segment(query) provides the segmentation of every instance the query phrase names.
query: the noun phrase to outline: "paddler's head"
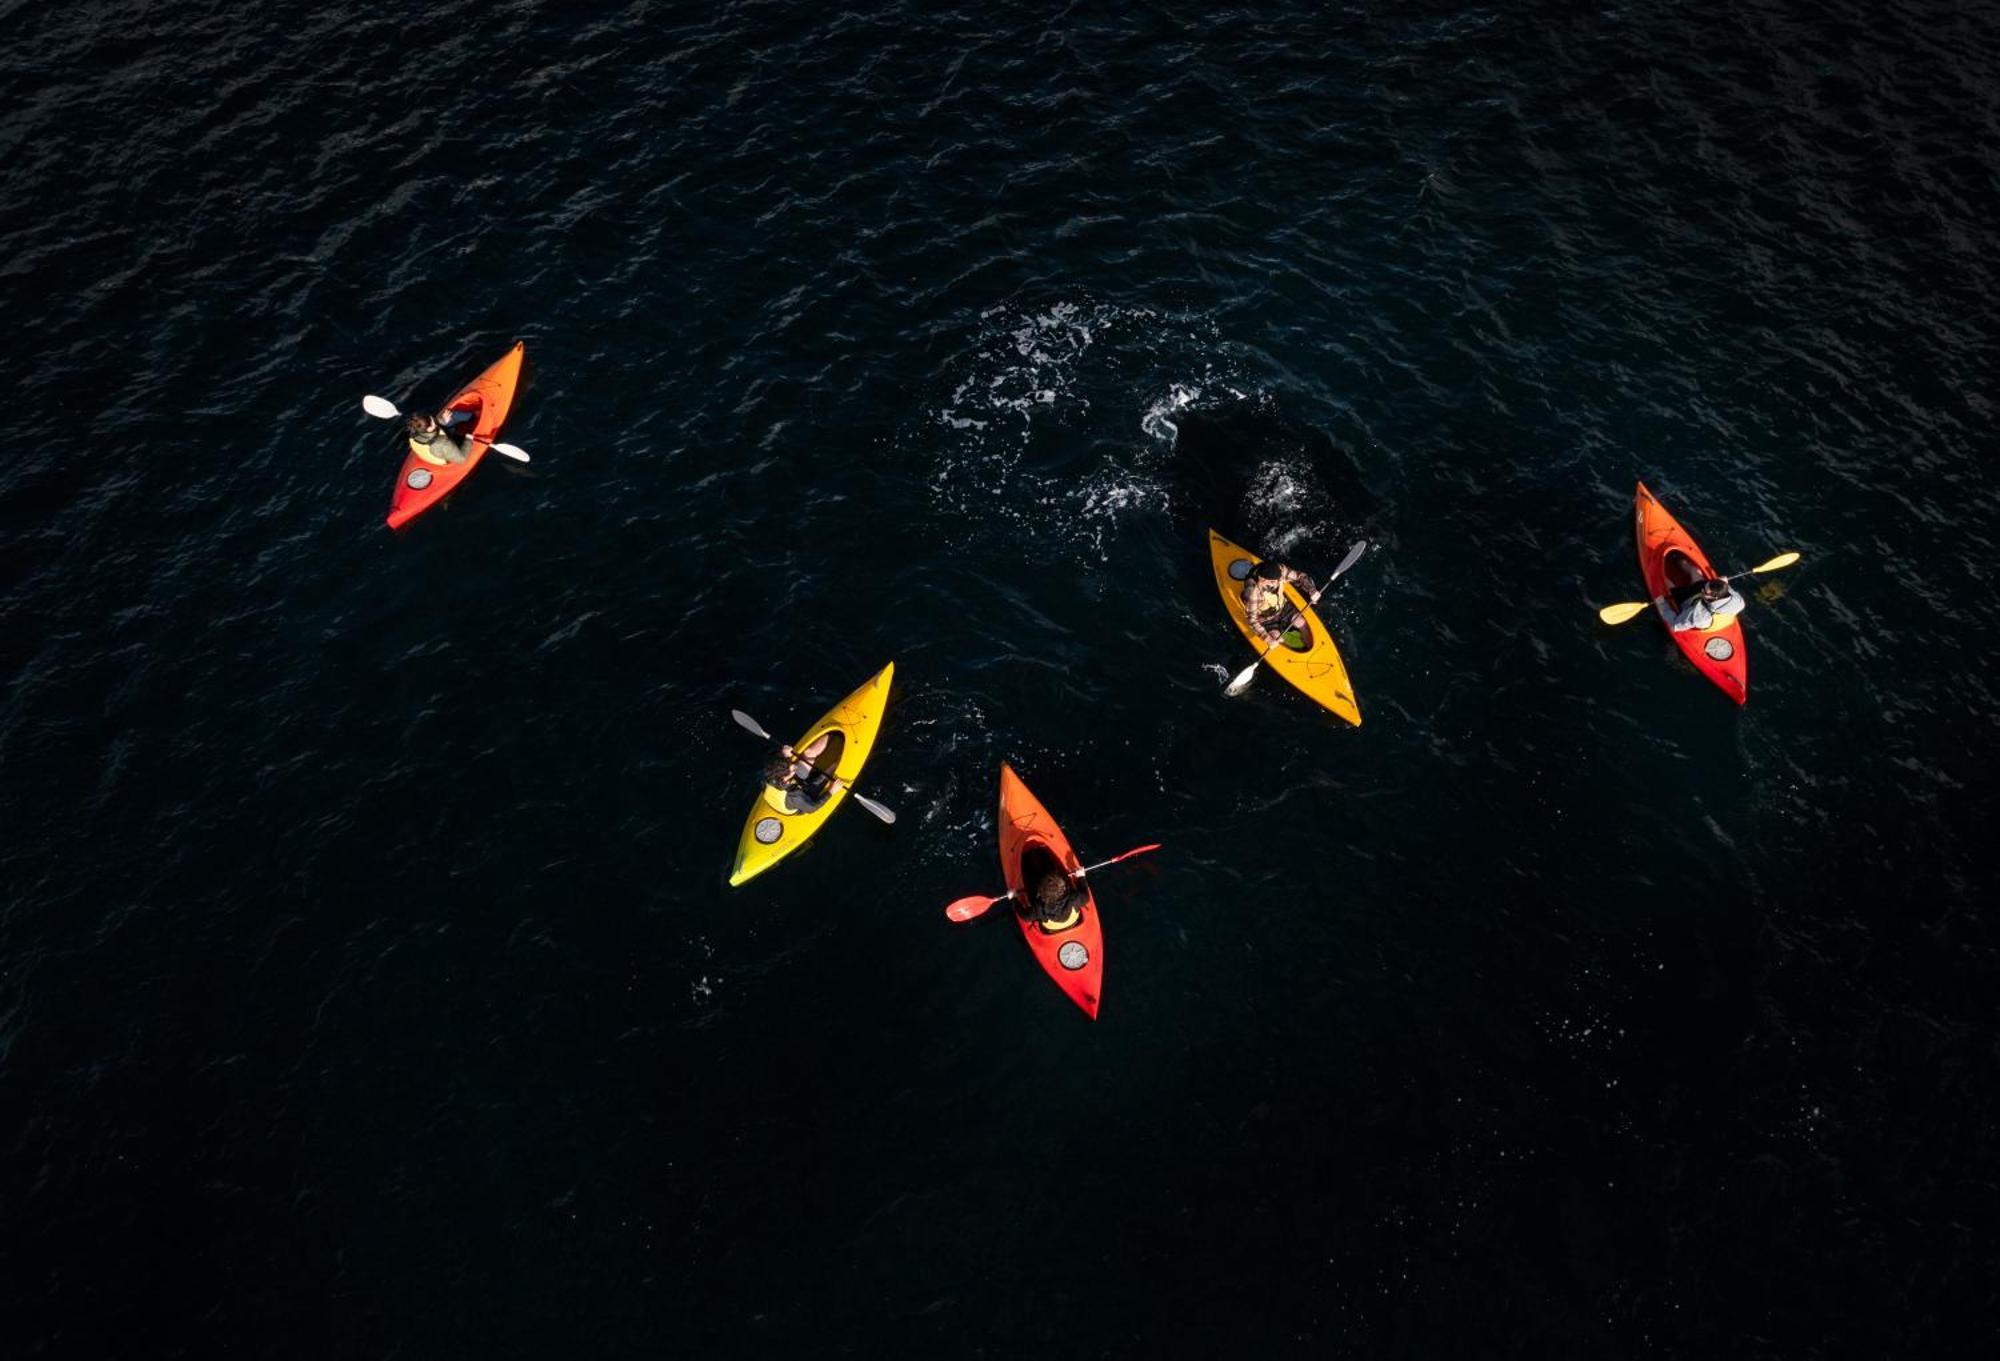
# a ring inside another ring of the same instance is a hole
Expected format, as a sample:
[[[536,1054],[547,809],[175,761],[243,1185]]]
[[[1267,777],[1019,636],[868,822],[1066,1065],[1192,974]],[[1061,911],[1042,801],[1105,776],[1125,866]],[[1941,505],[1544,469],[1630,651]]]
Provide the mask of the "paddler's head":
[[[428,439],[436,433],[437,425],[435,417],[428,413],[412,413],[407,419],[407,427],[411,436],[424,439]]]
[[[1701,596],[1704,601],[1711,603],[1719,602],[1727,598],[1730,592],[1730,586],[1725,578],[1710,578],[1704,581],[1701,591]]]
[[[1258,563],[1252,573],[1253,579],[1261,583],[1277,583],[1281,581],[1283,576],[1283,565],[1268,561]]]
[[[1035,900],[1037,907],[1045,913],[1053,912],[1060,906],[1067,892],[1068,887],[1066,879],[1062,874],[1052,871],[1044,876],[1037,884],[1035,890]]]

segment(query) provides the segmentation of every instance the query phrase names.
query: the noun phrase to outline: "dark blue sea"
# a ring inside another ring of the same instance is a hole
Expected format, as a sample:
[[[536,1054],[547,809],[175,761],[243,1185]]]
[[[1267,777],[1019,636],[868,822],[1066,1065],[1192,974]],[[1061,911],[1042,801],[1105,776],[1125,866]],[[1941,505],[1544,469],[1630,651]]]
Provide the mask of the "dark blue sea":
[[[1228,1357],[1991,1357],[2000,1307],[2000,933],[1996,933],[1996,306],[2000,291],[2000,9],[1956,3],[1040,4],[0,2],[0,1080],[0,1355],[7,1358]],[[1090,861],[1154,840],[1163,850],[1095,876],[1107,973],[1094,1025],[1043,976],[1005,912],[953,926],[945,902],[1002,888],[994,833],[1000,762],[1013,762]],[[898,684],[861,787],[899,820],[844,807],[809,848],[739,890],[725,879],[767,753],[729,709],[790,738],[891,658]],[[1365,718],[1350,728],[1267,674],[1236,700],[1221,685],[1253,655],[1224,617],[1205,553],[1209,527],[1323,577],[1357,539],[1370,549],[1322,602]],[[1737,710],[1648,617],[1606,628],[1596,607],[1641,597],[1630,498],[1643,477],[1726,571],[1797,550],[1797,566],[1744,580],[1750,702]],[[520,338],[528,369],[505,432],[533,461],[488,457],[453,500],[396,534],[383,525],[403,446],[359,398],[438,404]]]

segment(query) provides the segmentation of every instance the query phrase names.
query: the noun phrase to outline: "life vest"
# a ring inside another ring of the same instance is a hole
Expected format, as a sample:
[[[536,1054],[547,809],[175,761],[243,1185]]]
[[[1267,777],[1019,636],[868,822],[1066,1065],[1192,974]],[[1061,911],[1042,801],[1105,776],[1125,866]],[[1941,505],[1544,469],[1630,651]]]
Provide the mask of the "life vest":
[[[1245,589],[1243,600],[1247,614],[1253,621],[1273,615],[1288,607],[1289,603],[1283,592],[1283,582],[1269,583],[1254,578]]]
[[[1047,934],[1058,934],[1073,928],[1081,921],[1081,894],[1075,882],[1065,873],[1066,893],[1069,912],[1067,917],[1056,923],[1041,919],[1039,905],[1033,909],[1037,925]]]
[[[424,461],[439,467],[448,466],[448,460],[437,454],[432,452],[429,444],[411,436],[408,442],[411,453]]]
[[[1048,934],[1058,934],[1073,928],[1080,922],[1081,916],[1080,908],[1072,906],[1070,914],[1067,918],[1059,923],[1055,923],[1044,921],[1038,921],[1039,929]]]

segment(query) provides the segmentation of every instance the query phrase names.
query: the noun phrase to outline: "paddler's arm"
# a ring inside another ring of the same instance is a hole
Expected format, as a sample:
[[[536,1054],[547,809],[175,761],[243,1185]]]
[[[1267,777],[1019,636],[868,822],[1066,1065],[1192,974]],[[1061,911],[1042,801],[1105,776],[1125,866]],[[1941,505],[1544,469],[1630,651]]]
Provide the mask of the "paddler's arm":
[[[1706,629],[1712,621],[1713,616],[1707,605],[1698,599],[1690,603],[1674,617],[1671,626],[1673,632],[1692,631]]]

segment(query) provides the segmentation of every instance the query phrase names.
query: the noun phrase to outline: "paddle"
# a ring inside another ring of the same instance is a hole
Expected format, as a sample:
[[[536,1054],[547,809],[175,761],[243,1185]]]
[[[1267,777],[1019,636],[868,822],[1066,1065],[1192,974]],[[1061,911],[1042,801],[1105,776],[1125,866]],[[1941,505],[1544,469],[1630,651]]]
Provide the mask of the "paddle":
[[[946,916],[954,922],[966,922],[983,915],[992,907],[1015,897],[1015,891],[1011,890],[1007,893],[996,897],[973,895],[956,900],[946,907]],[[1160,843],[1152,843],[1135,848],[1105,861],[1080,868],[1077,872],[1078,877],[1086,877],[1089,872],[1110,866],[1135,856],[1162,848]]]
[[[383,419],[393,419],[403,415],[395,405],[382,397],[370,394],[363,397],[362,402],[365,411],[372,416]],[[487,441],[488,447],[504,456],[527,464],[531,460],[525,450],[513,444]]]
[[[893,824],[896,820],[896,814],[885,806],[861,794],[850,785],[836,777],[828,776],[833,787],[847,790],[861,806],[886,824]],[[741,711],[732,709],[731,713],[734,720],[748,731],[767,741],[777,741],[752,718]]]
[[[1621,624],[1652,608],[1652,602],[1622,602],[1601,608],[1598,613],[1601,621],[1609,626]],[[1727,581],[1738,575],[1759,574],[1780,570],[1797,562],[1801,556],[1800,552],[1790,551],[1779,555],[1757,566],[1719,579]]]
[[[1283,643],[1280,638],[1269,643],[1255,661],[1238,673],[1225,688],[1225,695],[1234,697],[1241,694],[1252,681],[1257,669],[1273,649]],[[1339,565],[1306,602],[1306,608],[1310,609],[1330,586],[1361,557],[1367,546],[1365,541],[1358,541]]]

